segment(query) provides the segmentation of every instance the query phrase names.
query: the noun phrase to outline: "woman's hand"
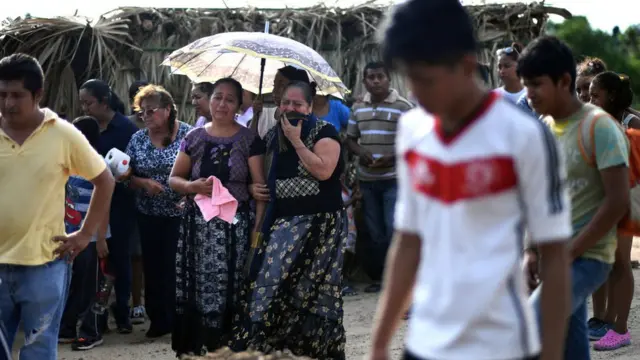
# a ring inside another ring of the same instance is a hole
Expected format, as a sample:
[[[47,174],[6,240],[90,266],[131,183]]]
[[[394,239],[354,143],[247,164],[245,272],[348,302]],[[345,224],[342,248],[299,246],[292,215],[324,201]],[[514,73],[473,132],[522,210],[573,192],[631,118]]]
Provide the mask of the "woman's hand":
[[[177,209],[182,210],[186,207],[187,198],[186,197],[182,197],[178,203],[176,205]]]
[[[115,178],[117,179],[114,179],[118,182],[122,182],[126,180],[130,179],[133,174],[133,168],[131,167],[129,167],[127,171],[123,174]]]
[[[213,181],[206,178],[201,178],[194,181],[191,181],[188,185],[189,192],[192,193],[204,195],[210,197],[212,193],[213,185]]]
[[[303,120],[298,120],[297,126],[293,126],[289,121],[285,114],[282,114],[281,125],[284,134],[294,147],[297,149],[305,146],[301,139],[301,128]]]
[[[99,258],[102,259],[107,257],[109,253],[108,248],[108,246],[106,242],[106,239],[98,239],[96,243],[96,247],[97,253]]]
[[[260,96],[256,96],[252,104],[253,112],[254,114],[258,114],[262,112],[263,110],[263,100],[261,94]]]
[[[251,195],[255,200],[259,201],[263,201],[267,202],[270,201],[270,192],[268,188],[265,184],[260,184],[254,183],[249,185],[249,191]]]
[[[150,196],[156,195],[162,192],[164,192],[164,188],[162,184],[155,180],[148,178],[149,179],[144,179],[143,183],[143,188]]]

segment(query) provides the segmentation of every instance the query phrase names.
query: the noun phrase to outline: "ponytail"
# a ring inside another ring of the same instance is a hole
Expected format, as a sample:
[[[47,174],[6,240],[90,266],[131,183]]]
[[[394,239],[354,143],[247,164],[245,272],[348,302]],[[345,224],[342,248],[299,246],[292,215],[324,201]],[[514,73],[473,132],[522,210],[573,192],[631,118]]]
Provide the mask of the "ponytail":
[[[633,92],[631,88],[630,80],[628,76],[615,73],[615,72],[608,71],[599,74],[592,79],[592,84],[607,92],[610,98],[611,109],[607,109],[616,113],[624,111],[631,106],[633,99]]]
[[[168,147],[171,143],[173,134],[176,125],[177,111],[175,104],[172,104],[168,119],[168,127],[169,131],[167,136],[163,139],[163,146]]]

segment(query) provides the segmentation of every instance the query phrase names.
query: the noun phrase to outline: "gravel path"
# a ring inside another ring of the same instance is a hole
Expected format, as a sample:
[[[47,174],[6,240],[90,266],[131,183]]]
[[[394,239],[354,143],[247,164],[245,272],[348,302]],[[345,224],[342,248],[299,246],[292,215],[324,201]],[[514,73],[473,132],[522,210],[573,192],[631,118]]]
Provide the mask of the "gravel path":
[[[110,334],[106,336],[104,345],[87,352],[72,352],[68,346],[60,347],[60,360],[91,360],[118,359],[153,360],[175,359],[170,347],[170,336],[154,341],[149,341],[144,338],[145,326],[135,327],[135,333],[127,335]],[[370,332],[377,299],[376,295],[363,294],[345,299],[345,317],[344,321],[348,337],[347,344],[347,359],[360,359],[366,354],[370,341]],[[592,359],[625,360],[635,360],[640,359],[640,270],[635,270],[635,278],[637,279],[635,297],[632,307],[630,319],[630,325],[632,336],[635,341],[633,345],[614,352],[600,353],[594,352]],[[399,359],[402,351],[402,335],[405,329],[403,327],[396,337],[392,349],[393,359]]]
[[[170,336],[153,341],[147,340],[144,336],[146,326],[136,326],[133,335],[108,334],[103,345],[87,352],[73,352],[68,345],[60,346],[59,359],[64,360],[115,360],[119,359],[150,360],[165,360],[176,359],[170,348]],[[366,354],[370,341],[370,333],[377,300],[377,295],[362,294],[357,296],[345,298],[345,317],[344,322],[348,336],[347,345],[347,359],[360,359]],[[635,360],[640,359],[640,270],[636,269],[634,273],[636,281],[636,289],[631,311],[629,324],[634,342],[631,346],[612,352],[599,353],[594,351],[591,359],[624,360]],[[405,330],[404,325],[396,336],[392,348],[393,359],[399,359],[402,351],[402,336]],[[640,260],[640,241],[636,241],[633,258]]]

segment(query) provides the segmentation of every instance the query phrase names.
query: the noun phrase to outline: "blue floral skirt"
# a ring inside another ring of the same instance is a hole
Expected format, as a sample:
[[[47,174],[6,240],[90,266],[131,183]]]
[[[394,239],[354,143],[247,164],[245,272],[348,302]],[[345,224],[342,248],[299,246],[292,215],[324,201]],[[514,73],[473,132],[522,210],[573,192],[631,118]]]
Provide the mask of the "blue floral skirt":
[[[172,336],[172,347],[178,356],[185,354],[203,355],[224,346],[232,345],[234,327],[246,307],[246,278],[244,274],[244,266],[249,249],[250,231],[254,221],[254,214],[250,211],[248,203],[240,204],[236,215],[237,223],[233,225],[215,217],[208,222],[204,220],[199,209],[193,200],[189,199],[186,205],[176,257],[176,311]]]
[[[243,346],[267,353],[287,349],[296,355],[322,360],[334,359],[339,360],[345,359],[345,349],[346,337],[343,325],[342,276],[344,251],[348,230],[348,222],[345,210],[335,212],[277,218],[272,227],[270,235],[258,254],[262,259],[262,266],[256,278],[250,280],[248,294],[248,307],[243,329],[233,331],[237,341],[245,342]]]

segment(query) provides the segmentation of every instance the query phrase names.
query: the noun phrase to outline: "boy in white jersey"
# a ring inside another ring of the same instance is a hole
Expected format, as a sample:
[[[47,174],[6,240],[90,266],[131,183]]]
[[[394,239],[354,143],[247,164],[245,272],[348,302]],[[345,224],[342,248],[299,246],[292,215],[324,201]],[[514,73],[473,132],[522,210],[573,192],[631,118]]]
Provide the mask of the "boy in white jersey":
[[[383,54],[387,63],[404,70],[420,107],[406,113],[400,121],[397,141],[398,181],[399,190],[396,211],[396,234],[388,258],[384,292],[380,301],[369,360],[388,360],[388,345],[413,291],[412,314],[406,339],[405,360],[471,360],[562,359],[569,304],[568,279],[569,268],[566,240],[571,235],[569,195],[563,186],[565,173],[555,140],[547,127],[497,94],[488,92],[477,80],[477,45],[470,17],[457,0],[409,0],[396,8],[384,33]],[[541,345],[533,309],[527,302],[527,293],[521,269],[521,258],[524,250],[523,234],[525,227],[543,255],[543,337]]]

